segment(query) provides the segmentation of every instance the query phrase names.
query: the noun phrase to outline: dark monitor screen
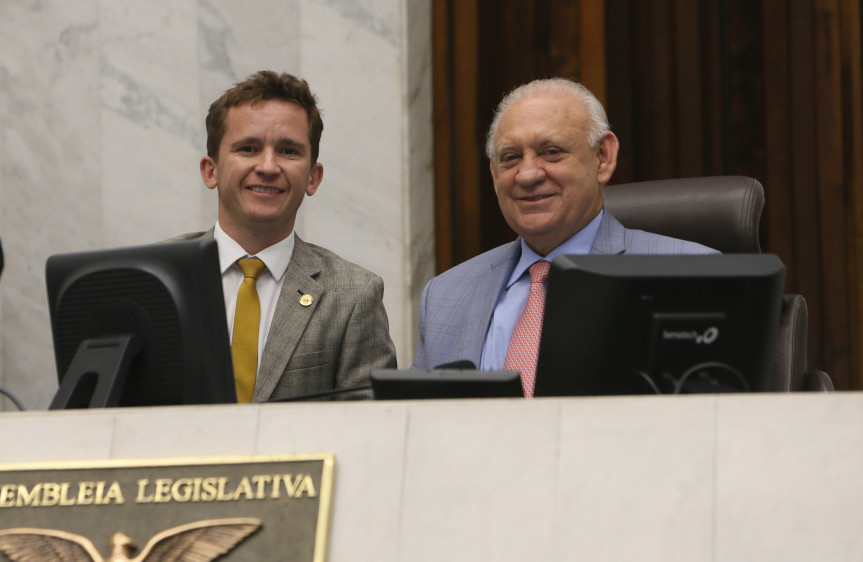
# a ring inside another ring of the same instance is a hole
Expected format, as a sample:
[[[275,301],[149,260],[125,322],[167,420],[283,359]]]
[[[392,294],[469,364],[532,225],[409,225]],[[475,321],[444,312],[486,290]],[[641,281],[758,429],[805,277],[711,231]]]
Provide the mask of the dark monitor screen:
[[[53,255],[47,260],[46,277],[56,363],[60,386],[50,409],[70,408],[219,403],[236,402],[236,398],[216,240],[209,239]]]
[[[535,396],[769,391],[786,268],[775,255],[762,254],[680,256],[657,255],[583,256],[560,256],[553,261],[548,284],[547,298],[538,358]]]

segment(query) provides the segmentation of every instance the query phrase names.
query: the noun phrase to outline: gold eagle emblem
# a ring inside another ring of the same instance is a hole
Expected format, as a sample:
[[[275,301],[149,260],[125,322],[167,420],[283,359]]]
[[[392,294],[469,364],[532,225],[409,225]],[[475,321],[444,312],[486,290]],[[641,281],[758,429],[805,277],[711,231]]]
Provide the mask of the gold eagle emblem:
[[[151,538],[139,554],[135,555],[136,547],[128,536],[121,532],[113,533],[108,542],[112,553],[104,559],[91,540],[84,536],[55,529],[15,528],[0,531],[0,551],[15,562],[209,562],[229,552],[254,533],[262,526],[262,520],[255,518],[237,517],[232,518],[201,520],[162,531]]]

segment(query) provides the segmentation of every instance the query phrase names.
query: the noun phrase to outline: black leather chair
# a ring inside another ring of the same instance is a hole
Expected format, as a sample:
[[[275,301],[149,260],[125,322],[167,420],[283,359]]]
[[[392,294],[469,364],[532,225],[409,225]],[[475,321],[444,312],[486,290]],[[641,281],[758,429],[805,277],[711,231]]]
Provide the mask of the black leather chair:
[[[807,356],[808,306],[803,296],[798,294],[784,294],[777,340],[777,346],[774,358],[773,379],[773,391],[812,391],[829,392],[834,390],[833,382],[826,372],[819,370],[808,371]]]
[[[606,207],[624,226],[700,243],[726,253],[760,253],[759,225],[764,203],[764,189],[756,179],[740,176],[716,176],[695,178],[649,181],[607,186],[604,191]],[[784,295],[774,364],[772,389],[776,391],[833,391],[832,380],[824,371],[807,371],[807,350],[808,310],[805,299],[800,295]]]

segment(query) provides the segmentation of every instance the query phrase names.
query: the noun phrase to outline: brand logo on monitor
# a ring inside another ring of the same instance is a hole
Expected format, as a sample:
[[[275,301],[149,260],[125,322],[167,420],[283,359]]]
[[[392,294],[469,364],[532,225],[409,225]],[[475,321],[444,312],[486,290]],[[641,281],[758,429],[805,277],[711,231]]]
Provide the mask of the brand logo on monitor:
[[[710,326],[702,332],[695,330],[663,330],[662,335],[662,339],[666,341],[673,340],[694,341],[695,344],[704,345],[709,345],[714,343],[718,338],[720,333],[718,327],[714,326]]]

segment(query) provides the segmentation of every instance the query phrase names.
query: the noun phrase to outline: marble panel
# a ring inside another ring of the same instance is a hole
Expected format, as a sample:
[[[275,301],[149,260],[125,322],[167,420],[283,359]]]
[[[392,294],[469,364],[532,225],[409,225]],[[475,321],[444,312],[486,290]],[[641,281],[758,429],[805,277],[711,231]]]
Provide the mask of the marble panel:
[[[863,476],[863,411],[860,407],[860,393],[809,394],[809,393],[724,397],[718,401],[717,424],[716,560],[723,562],[749,560],[787,562],[817,560],[863,560]]]
[[[411,559],[396,556],[400,496],[403,492],[405,443],[406,407],[403,403],[356,402],[327,404],[311,403],[272,404],[257,406],[261,411],[256,450],[257,454],[335,453],[335,492],[331,534],[342,538],[331,543],[329,560],[358,562],[394,562]]]
[[[602,561],[637,560],[661,560],[667,562],[681,562],[712,559],[714,472],[714,408],[710,398],[702,397],[673,397],[587,398],[568,401],[561,407],[560,460],[556,477],[559,491],[553,536],[560,545],[560,559]]]
[[[116,418],[114,411],[110,410],[64,411],[12,413],[2,413],[2,431],[0,431],[0,448],[3,452],[0,461],[4,463],[26,463],[108,459],[112,456],[111,446]]]
[[[102,41],[101,74],[102,107],[103,187],[102,205],[105,247],[155,242],[192,229],[199,223],[200,205],[198,162],[201,155],[201,127],[198,121],[198,93],[196,37],[193,32],[197,27],[197,1],[189,0],[167,3],[118,3],[102,1],[100,29]]]
[[[215,405],[194,407],[138,408],[125,409],[116,421],[112,438],[111,455],[115,458],[241,456],[255,454],[255,442],[253,438],[258,428],[259,411],[254,407],[238,407],[234,405]]]
[[[0,306],[3,310],[2,339],[2,385],[17,395],[28,407],[45,407],[56,387],[56,381],[44,279],[44,262],[50,254],[97,246],[101,236],[100,192],[99,29],[99,3],[93,0],[43,1],[39,2],[0,2],[0,167],[4,176],[0,219],[5,265],[0,290]]]
[[[257,71],[266,69],[300,74],[300,43],[301,17],[300,0],[258,0],[253,5],[229,0],[198,0],[198,64],[200,79],[200,113],[198,121],[202,131],[205,117],[210,104],[232,85]]]
[[[405,474],[397,560],[425,561],[454,560],[488,561],[553,560],[562,559],[556,547],[555,531],[548,521],[557,504],[559,429],[559,409],[549,402],[500,399],[493,401],[462,400],[414,403],[409,412]]]

